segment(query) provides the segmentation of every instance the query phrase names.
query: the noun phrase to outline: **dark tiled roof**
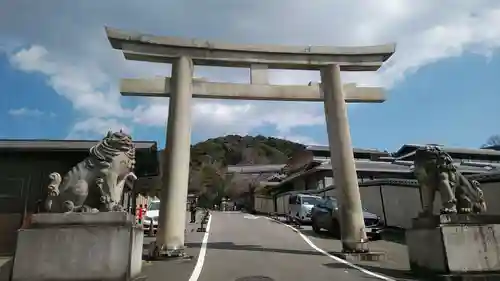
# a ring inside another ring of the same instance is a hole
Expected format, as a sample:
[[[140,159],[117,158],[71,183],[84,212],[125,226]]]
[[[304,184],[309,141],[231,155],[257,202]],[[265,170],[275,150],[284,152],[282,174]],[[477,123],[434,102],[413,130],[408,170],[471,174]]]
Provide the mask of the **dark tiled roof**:
[[[280,195],[295,195],[299,194],[312,195],[318,194],[318,193],[326,191],[335,188],[334,187],[330,188],[313,190],[296,190],[288,191],[281,193],[278,194]]]
[[[88,150],[100,140],[47,140],[35,139],[31,140],[25,139],[22,140],[18,139],[0,139],[0,151],[57,151],[80,150]],[[136,144],[136,149],[156,149],[157,142],[153,141],[134,141],[135,146]]]
[[[284,174],[282,174],[278,172],[276,173],[275,173],[267,178],[266,180],[272,182],[278,182],[284,179],[285,177],[286,179],[286,175]]]
[[[476,180],[482,183],[485,182],[500,182],[500,172],[494,171],[496,172],[491,172],[487,173],[479,174],[468,176],[468,178],[472,180]]]
[[[359,184],[359,186],[366,186],[384,184],[391,184],[401,186],[411,186],[418,187],[418,181],[414,179],[405,179],[388,178],[384,179],[369,180]],[[493,172],[478,174],[471,175],[465,176],[471,180],[478,180],[479,182],[500,181],[500,171]],[[334,188],[333,186],[330,188]]]
[[[413,179],[405,179],[389,178],[384,179],[379,179],[369,180],[362,182],[358,183],[360,187],[368,186],[381,185],[393,185],[403,187],[407,187],[418,188],[419,186],[418,181]],[[468,179],[473,180],[477,180],[481,183],[490,182],[500,182],[500,172],[489,173],[479,174],[467,176]],[[292,192],[299,193],[316,194],[331,190],[335,188],[335,185],[330,186],[323,189],[310,190],[298,191],[294,191]]]
[[[412,173],[412,165],[397,164],[389,162],[375,161],[356,161],[356,167],[357,171],[361,171],[368,172],[372,171],[375,172],[400,173]],[[492,167],[484,168],[486,167],[469,166],[465,164],[456,164],[459,171],[466,174],[479,173],[488,173],[498,171],[500,171],[499,168]],[[316,169],[320,170],[331,170],[332,168],[331,164],[330,163],[321,165]]]
[[[394,174],[399,174],[403,177],[413,177],[412,175],[413,171],[411,165],[405,165],[409,163],[395,164],[390,162],[358,160],[355,164],[357,172],[363,172],[386,173],[396,175]],[[461,165],[457,165],[458,170],[462,173],[467,174],[475,174],[467,177],[481,181],[479,182],[488,181],[500,181],[500,169],[498,168],[490,170],[480,167]],[[331,171],[332,167],[330,163],[323,164],[310,170],[302,171],[292,174],[285,178],[279,183],[283,184],[289,182],[299,177],[318,171]],[[387,184],[394,183],[413,186],[418,184],[416,180],[406,179],[400,178],[402,179],[382,179],[370,180],[359,185],[368,184],[368,185],[383,182]],[[399,161],[403,163],[408,161]]]
[[[245,173],[249,174],[256,173],[262,173],[277,172],[281,170],[286,165],[284,164],[279,164],[275,165],[236,165],[228,166],[227,168],[227,172],[230,173],[241,173],[245,174]]]
[[[274,182],[266,181],[262,181],[261,180],[260,185],[267,186],[271,186],[269,187],[276,186],[277,186],[281,183],[279,182]]]
[[[404,165],[400,165],[394,164],[390,162],[372,161],[355,161],[356,169],[358,171],[370,171],[377,172],[400,173],[411,173],[410,167]],[[329,162],[328,164],[324,164],[316,168],[319,170],[330,170],[333,168]]]
[[[369,149],[353,148],[353,152],[356,153],[376,154],[378,155],[381,154],[385,155],[390,156],[390,154],[391,153],[382,151],[375,149]],[[306,147],[306,150],[315,151],[321,151],[325,152],[330,151],[330,150],[329,146],[312,145]]]
[[[53,157],[62,160],[63,154],[70,153],[71,157],[78,157],[85,158],[88,154],[91,147],[98,143],[98,140],[22,140],[4,139],[0,141],[0,153],[4,153],[8,154],[13,153],[25,155],[45,155],[42,157]],[[136,149],[136,173],[139,178],[158,175],[159,171],[158,155],[156,151],[157,147],[157,143],[154,141],[135,141]],[[50,156],[45,153],[57,153],[57,155]]]
[[[496,156],[500,156],[500,151],[489,149],[460,148],[440,146],[441,149],[446,152],[452,154],[466,154],[475,155]],[[414,144],[404,144],[398,151],[394,153],[395,158],[396,157],[410,156],[408,154],[413,152],[417,149],[425,146],[426,145]]]
[[[409,187],[418,187],[418,181],[413,179],[402,179],[392,178],[389,178],[385,179],[378,179],[366,181],[362,183],[359,183],[359,186],[367,186],[384,184],[387,185],[393,185]]]

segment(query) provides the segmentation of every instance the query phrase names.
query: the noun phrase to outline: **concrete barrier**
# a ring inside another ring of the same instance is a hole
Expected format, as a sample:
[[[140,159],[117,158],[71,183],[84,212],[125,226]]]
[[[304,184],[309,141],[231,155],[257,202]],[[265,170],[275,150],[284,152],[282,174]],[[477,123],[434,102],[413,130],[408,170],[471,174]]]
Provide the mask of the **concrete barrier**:
[[[17,230],[21,227],[22,221],[22,214],[18,213],[10,213],[6,214],[0,214],[0,255],[14,255],[17,235]]]
[[[85,213],[59,214],[42,214],[34,215],[30,228],[19,231],[12,275],[12,281],[77,280],[130,280],[140,274],[142,265],[143,228],[135,226],[134,216],[123,212],[110,212],[93,214]]]

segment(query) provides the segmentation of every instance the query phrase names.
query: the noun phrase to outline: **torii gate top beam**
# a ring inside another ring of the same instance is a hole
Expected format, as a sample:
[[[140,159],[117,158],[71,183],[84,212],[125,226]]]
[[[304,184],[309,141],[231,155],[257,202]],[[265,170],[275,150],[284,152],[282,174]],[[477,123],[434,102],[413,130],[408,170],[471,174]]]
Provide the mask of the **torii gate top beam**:
[[[273,69],[287,69],[320,70],[323,66],[334,64],[339,65],[342,71],[376,71],[395,51],[395,44],[360,47],[342,47],[308,46],[299,47],[263,45],[237,45],[222,43],[218,43],[202,40],[189,40],[172,37],[156,36],[119,30],[106,27],[107,36],[113,48],[122,50],[126,59],[133,60],[166,63],[171,63],[174,58],[185,55],[191,57],[195,65],[238,67],[249,67],[254,64],[264,64]]]

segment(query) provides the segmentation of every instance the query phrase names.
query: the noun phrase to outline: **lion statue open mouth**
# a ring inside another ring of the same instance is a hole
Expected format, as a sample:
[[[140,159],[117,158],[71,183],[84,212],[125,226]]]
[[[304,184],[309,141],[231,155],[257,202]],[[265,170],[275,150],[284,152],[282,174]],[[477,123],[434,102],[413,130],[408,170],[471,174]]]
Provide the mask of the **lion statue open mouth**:
[[[470,180],[457,170],[450,155],[445,152],[436,146],[427,146],[418,149],[415,154],[414,167],[414,173],[420,185],[421,196],[423,209],[419,216],[424,217],[433,215],[433,204],[436,192],[440,192],[441,204],[440,214],[446,214],[461,213],[465,214],[470,213],[482,213],[486,211],[486,205],[483,192],[480,188],[480,183],[474,180]]]
[[[136,175],[133,173],[135,166],[135,148],[131,136],[121,131],[112,133],[110,130],[102,141],[90,149],[90,155],[85,159],[77,164],[63,177],[58,173],[54,172],[49,175],[51,181],[48,187],[48,196],[45,202],[45,208],[47,212],[74,212],[123,211],[120,201],[126,184],[129,184],[137,179]]]

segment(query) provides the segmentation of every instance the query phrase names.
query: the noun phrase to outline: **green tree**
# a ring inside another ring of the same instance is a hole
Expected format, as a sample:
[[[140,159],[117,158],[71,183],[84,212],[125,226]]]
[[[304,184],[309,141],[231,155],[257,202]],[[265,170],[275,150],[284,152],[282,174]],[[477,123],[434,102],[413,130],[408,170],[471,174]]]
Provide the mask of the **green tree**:
[[[200,181],[199,179],[200,189],[200,198],[204,198],[203,199],[204,204],[211,206],[216,205],[220,205],[222,198],[227,196],[227,190],[230,183],[226,177],[225,170],[218,165],[203,164],[201,168],[199,173]]]
[[[482,147],[497,146],[499,146],[500,144],[500,135],[496,134],[498,135],[494,135],[490,136],[486,142]]]

